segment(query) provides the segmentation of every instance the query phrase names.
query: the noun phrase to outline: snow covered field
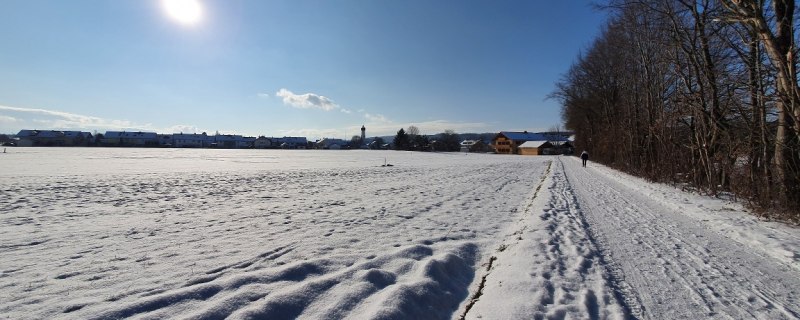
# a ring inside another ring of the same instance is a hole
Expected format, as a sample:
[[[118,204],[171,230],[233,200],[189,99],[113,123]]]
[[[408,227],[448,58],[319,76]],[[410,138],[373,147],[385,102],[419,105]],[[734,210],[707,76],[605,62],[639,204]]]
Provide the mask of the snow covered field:
[[[184,318],[188,319],[383,318],[415,319],[612,318],[743,318],[800,318],[800,235],[795,228],[763,222],[742,213],[740,206],[687,194],[670,187],[653,185],[594,164],[584,169],[575,158],[421,153],[386,151],[322,151],[57,148],[11,148],[0,160],[0,318],[29,319]],[[394,167],[381,167],[386,160]]]

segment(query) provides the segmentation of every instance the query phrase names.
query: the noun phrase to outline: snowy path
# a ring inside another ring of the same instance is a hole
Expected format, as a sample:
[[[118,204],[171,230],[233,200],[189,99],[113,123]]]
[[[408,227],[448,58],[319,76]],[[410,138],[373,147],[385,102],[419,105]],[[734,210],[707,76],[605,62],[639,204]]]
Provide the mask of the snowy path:
[[[668,206],[640,189],[633,189],[613,179],[614,172],[606,169],[583,168],[573,159],[564,159],[565,171],[590,226],[608,255],[616,281],[620,282],[628,304],[634,315],[646,318],[696,319],[701,318],[764,318],[775,319],[800,317],[800,273],[797,268],[797,261],[787,263],[781,259],[775,259],[767,252],[717,232],[702,218],[681,211],[679,206]],[[796,231],[789,243],[796,245],[798,236]]]
[[[749,220],[727,207],[716,214],[712,208],[723,201],[710,201],[704,206],[701,199],[680,203],[691,196],[665,186],[650,185],[600,166],[581,167],[577,159],[561,157],[552,165],[550,178],[543,181],[544,187],[525,212],[527,218],[518,222],[516,231],[509,231],[506,240],[498,249],[492,266],[485,274],[485,284],[481,296],[466,315],[466,319],[516,319],[527,318],[540,319],[587,318],[697,319],[708,318],[735,319],[794,319],[800,316],[799,237],[795,229],[778,226],[769,232],[741,222]],[[760,248],[752,245],[760,238],[776,240]],[[699,207],[702,213],[691,212]]]
[[[493,267],[488,270],[482,296],[466,314],[466,319],[545,319],[583,318],[596,319],[621,318],[627,313],[618,301],[613,284],[608,281],[604,261],[590,233],[582,211],[578,205],[572,188],[565,176],[562,162],[555,157],[549,169],[550,174],[537,188],[536,197],[530,202],[516,228],[499,247]]]

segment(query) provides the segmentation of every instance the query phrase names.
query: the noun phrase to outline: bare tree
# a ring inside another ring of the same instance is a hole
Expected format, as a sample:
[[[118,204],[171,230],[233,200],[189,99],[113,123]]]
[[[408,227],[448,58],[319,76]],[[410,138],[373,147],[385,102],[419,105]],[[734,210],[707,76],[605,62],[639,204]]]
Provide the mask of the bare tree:
[[[763,46],[776,73],[776,88],[778,95],[776,112],[777,113],[774,154],[773,158],[775,175],[780,198],[796,211],[800,209],[800,142],[800,90],[797,77],[797,51],[794,45],[794,24],[795,4],[794,0],[774,0],[770,1],[754,0],[718,0],[727,10],[727,15],[719,20],[734,21],[744,25],[751,30]]]
[[[800,221],[800,128],[800,91],[797,80],[794,41],[794,2],[788,0],[611,0],[607,8],[611,16],[603,31],[587,50],[580,55],[558,83],[551,96],[561,102],[564,125],[576,133],[575,148],[589,150],[595,159],[617,168],[655,180],[670,182],[716,195],[731,193],[744,197],[758,209],[791,212],[788,218]]]
[[[412,137],[419,135],[420,133],[419,129],[415,126],[412,125],[407,128],[406,133],[407,134]]]

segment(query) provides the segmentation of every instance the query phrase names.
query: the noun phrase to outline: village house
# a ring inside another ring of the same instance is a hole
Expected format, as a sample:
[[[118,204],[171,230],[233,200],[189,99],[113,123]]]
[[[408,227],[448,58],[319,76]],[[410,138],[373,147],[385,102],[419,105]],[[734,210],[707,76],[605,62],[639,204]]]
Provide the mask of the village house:
[[[158,139],[158,145],[162,147],[169,147],[173,146],[174,143],[172,134],[159,134],[157,135]]]
[[[237,146],[237,148],[254,148],[255,142],[257,138],[255,137],[248,137],[244,136],[238,141]]]
[[[280,148],[285,149],[306,149],[308,145],[308,140],[304,137],[284,137],[282,138],[274,138],[273,141],[277,140],[277,144]]]
[[[122,131],[108,131],[103,135],[102,144],[108,146],[121,146],[134,147],[155,146],[159,146],[159,141],[158,134],[154,132],[144,132],[138,131],[134,132]]]
[[[483,141],[479,140],[465,140],[460,143],[460,152],[487,152],[489,149],[487,145]]]
[[[180,134],[173,134],[173,146],[180,148],[202,148],[209,147],[211,142],[209,140],[207,135],[204,131],[202,134],[198,134],[194,133],[190,134],[178,133]]]
[[[253,147],[257,149],[268,149],[273,147],[272,143],[272,139],[264,136],[258,136],[253,143]]]
[[[92,134],[88,132],[74,131],[40,130],[21,130],[17,135],[19,141],[16,145],[24,147],[37,146],[87,146],[95,142]]]
[[[548,141],[527,141],[518,146],[518,150],[520,155],[545,155],[556,154],[554,149],[553,144]]]
[[[556,147],[556,144],[560,145],[568,140],[567,138],[561,135],[538,133],[534,133],[526,131],[521,132],[507,131],[502,131],[495,136],[492,144],[497,154],[525,154],[529,155],[558,154],[563,153],[562,149]],[[520,150],[521,146],[527,142],[533,142],[526,145],[524,150]]]
[[[377,140],[373,140],[367,144],[368,148],[368,149],[379,150],[386,150],[390,149],[391,145],[386,143],[379,143],[382,142]]]
[[[213,148],[221,148],[230,149],[239,148],[239,146],[244,144],[242,135],[221,135],[217,134],[208,138],[211,142],[210,146]]]
[[[549,141],[544,135],[537,133],[531,133],[526,131],[522,132],[501,131],[501,132],[497,134],[493,140],[493,146],[497,154],[520,154],[519,150],[519,146],[528,141]]]
[[[350,142],[342,139],[324,138],[315,143],[315,148],[320,149],[326,149],[337,150],[341,149]]]
[[[91,133],[87,132],[75,131],[63,131],[68,143],[72,146],[87,146],[93,144],[95,141],[94,137]]]

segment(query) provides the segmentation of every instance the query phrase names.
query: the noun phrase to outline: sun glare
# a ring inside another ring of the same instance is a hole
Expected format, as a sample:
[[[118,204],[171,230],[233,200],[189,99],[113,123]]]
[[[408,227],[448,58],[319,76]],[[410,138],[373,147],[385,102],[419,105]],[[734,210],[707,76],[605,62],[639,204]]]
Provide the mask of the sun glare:
[[[201,20],[203,13],[203,9],[201,3],[197,0],[162,0],[162,5],[167,14],[173,19],[178,22],[185,25],[193,25],[197,23]]]

